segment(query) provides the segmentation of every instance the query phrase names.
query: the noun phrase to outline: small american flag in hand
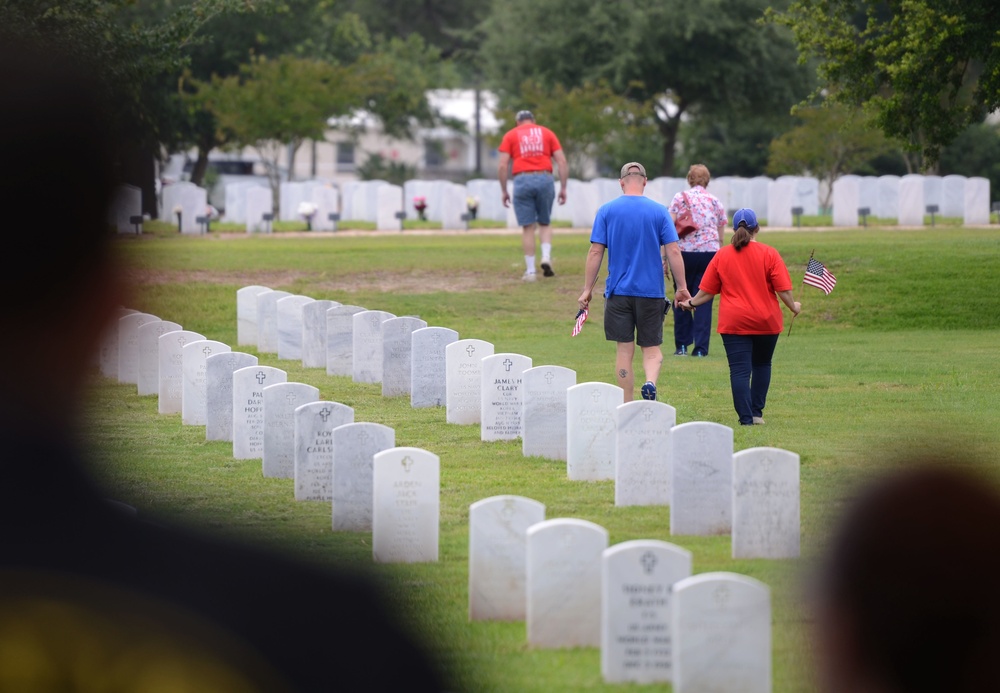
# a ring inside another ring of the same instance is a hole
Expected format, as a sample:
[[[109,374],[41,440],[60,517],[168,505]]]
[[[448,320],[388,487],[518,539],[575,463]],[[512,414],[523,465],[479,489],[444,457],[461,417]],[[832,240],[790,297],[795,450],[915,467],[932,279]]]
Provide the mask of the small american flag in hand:
[[[586,321],[588,316],[588,309],[580,309],[577,314],[574,327],[571,336],[575,337],[581,332],[583,325]]]

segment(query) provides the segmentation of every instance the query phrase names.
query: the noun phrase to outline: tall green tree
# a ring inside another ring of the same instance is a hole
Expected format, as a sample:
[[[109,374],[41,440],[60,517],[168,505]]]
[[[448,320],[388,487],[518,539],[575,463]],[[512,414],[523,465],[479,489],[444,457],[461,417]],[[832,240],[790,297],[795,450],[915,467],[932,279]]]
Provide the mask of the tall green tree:
[[[865,109],[888,137],[902,141],[909,149],[920,152],[931,166],[943,148],[970,124],[981,122],[985,114],[1000,107],[1000,6],[993,0],[793,0],[785,11],[772,11],[769,16],[776,23],[790,27],[803,59],[816,59],[822,84],[831,88],[835,100]]]
[[[648,115],[659,131],[662,151],[661,174],[673,174],[679,129],[683,118],[710,118],[723,112],[737,110],[755,114],[784,113],[809,91],[808,71],[795,64],[796,53],[787,32],[776,26],[760,24],[768,0],[705,0],[696,5],[682,0],[634,0],[628,3],[609,3],[598,0],[513,0],[495,7],[483,26],[485,36],[481,50],[484,69],[489,79],[509,97],[516,97],[521,83],[530,76],[549,89],[559,85],[568,88],[605,79],[617,93],[648,107]]]

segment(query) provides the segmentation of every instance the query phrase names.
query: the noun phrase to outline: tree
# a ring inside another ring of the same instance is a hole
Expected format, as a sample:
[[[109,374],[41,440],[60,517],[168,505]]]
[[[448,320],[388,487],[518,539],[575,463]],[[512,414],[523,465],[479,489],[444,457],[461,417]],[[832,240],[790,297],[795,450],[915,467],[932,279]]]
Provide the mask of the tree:
[[[1000,191],[1000,129],[996,124],[981,123],[971,126],[956,137],[954,141],[941,152],[939,171],[940,175],[956,174],[968,176],[980,176],[989,178],[994,201],[998,198],[998,191]]]
[[[772,11],[769,16],[772,21],[791,28],[803,60],[816,58],[821,81],[832,90],[834,100],[865,109],[887,137],[900,140],[908,149],[921,152],[927,164],[934,164],[941,150],[970,124],[981,122],[985,114],[1000,107],[1000,47],[996,4],[994,0],[965,0],[956,3],[939,0],[794,0],[785,11]]]
[[[702,118],[693,118],[681,123],[679,135],[680,143],[676,169],[683,174],[690,165],[699,163],[707,165],[713,177],[728,176],[754,177],[765,174],[772,140],[791,129],[797,123],[791,114],[769,114],[763,115],[735,111]]]
[[[853,171],[866,162],[891,148],[883,134],[853,115],[844,106],[834,105],[826,107],[821,106],[798,109],[797,114],[801,124],[777,138],[771,144],[768,172],[773,175],[791,174],[802,175],[812,175],[827,184],[825,199],[820,202],[823,207],[829,208],[833,182],[846,173]]]
[[[568,89],[604,79],[616,93],[645,106],[661,137],[663,175],[673,174],[678,133],[682,118],[709,118],[732,110],[761,114],[784,113],[809,90],[807,71],[795,65],[795,52],[790,39],[779,26],[758,24],[768,0],[704,0],[695,8],[682,0],[634,0],[628,3],[609,3],[598,0],[511,0],[495,7],[483,26],[482,60],[487,77],[510,98],[516,97],[524,75],[530,75],[548,90],[560,85]]]

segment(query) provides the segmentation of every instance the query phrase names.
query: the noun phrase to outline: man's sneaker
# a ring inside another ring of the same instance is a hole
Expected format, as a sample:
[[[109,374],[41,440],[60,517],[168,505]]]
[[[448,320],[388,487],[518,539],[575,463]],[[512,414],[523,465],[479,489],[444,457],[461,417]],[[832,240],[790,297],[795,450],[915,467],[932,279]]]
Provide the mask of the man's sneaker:
[[[753,418],[753,424],[756,425],[763,425],[767,422],[761,417],[755,416]]]
[[[654,383],[648,380],[641,388],[641,395],[644,400],[656,400],[656,387]]]
[[[551,277],[555,274],[552,268],[552,264],[551,260],[547,259],[542,261],[540,265],[542,270],[545,277]]]
[[[687,355],[687,346],[685,345],[683,346],[679,346],[674,353],[675,356],[682,356]]]
[[[702,358],[707,357],[707,353],[702,350],[698,349],[695,349],[692,354],[692,356]]]
[[[527,272],[527,271],[523,274],[522,279],[523,281],[532,282],[536,281],[536,272]]]

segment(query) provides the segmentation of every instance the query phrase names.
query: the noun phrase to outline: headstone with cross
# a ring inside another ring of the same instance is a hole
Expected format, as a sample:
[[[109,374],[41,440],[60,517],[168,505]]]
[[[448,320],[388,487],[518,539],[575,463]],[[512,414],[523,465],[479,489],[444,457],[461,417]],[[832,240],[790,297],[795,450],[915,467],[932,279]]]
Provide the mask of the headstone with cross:
[[[333,429],[332,496],[332,530],[337,531],[372,531],[373,474],[373,460],[375,454],[395,447],[395,431],[391,428],[378,423],[359,422],[341,425]]]
[[[187,343],[182,349],[182,367],[183,371],[182,392],[182,424],[204,426],[207,422],[207,395],[206,362],[210,355],[231,352],[231,348],[225,344],[211,339]]]
[[[105,377],[117,380],[118,376],[118,321],[111,321],[102,335],[97,364],[101,373]],[[120,308],[118,312],[118,318],[140,312],[133,309]]]
[[[547,648],[597,647],[600,643],[601,599],[601,557],[608,544],[608,531],[601,526],[581,519],[562,518],[542,521],[527,529],[526,568],[526,620],[528,645],[532,647]]]
[[[397,316],[384,311],[370,310],[356,313],[352,316],[353,325],[352,338],[352,377],[355,382],[368,383],[381,383],[383,376],[383,340],[382,323]]]
[[[457,331],[443,327],[427,327],[414,330],[411,337],[411,369],[410,390],[411,408],[442,407],[446,405],[446,347],[460,339]]]
[[[178,414],[182,412],[184,372],[183,367],[183,349],[186,344],[205,339],[204,335],[190,331],[180,330],[163,334],[158,339],[158,410],[160,414]]]
[[[440,462],[438,456],[424,449],[409,447],[396,447],[375,454],[373,460],[372,548],[374,561],[381,563],[437,562],[439,556]]]
[[[169,332],[182,330],[182,325],[169,321],[152,321],[144,324],[137,329],[138,351],[137,374],[137,391],[140,396],[153,395],[158,395],[159,389],[159,337]]]
[[[414,331],[428,327],[426,321],[415,317],[405,316],[388,319],[382,323],[383,342],[382,367],[382,393],[383,397],[409,396],[411,392],[412,370],[412,335]]]
[[[730,534],[732,525],[732,484],[733,430],[726,426],[711,422],[690,422],[675,426],[671,433],[671,534],[708,536]]]
[[[499,353],[482,359],[480,383],[480,405],[481,415],[480,432],[482,441],[507,440],[516,440],[522,436],[523,380],[523,372],[532,367],[531,357],[513,353]]]
[[[317,300],[306,304],[302,307],[302,348],[301,359],[303,368],[326,368],[327,350],[326,344],[327,324],[326,312],[330,309],[341,304],[330,300]]]
[[[354,423],[354,409],[338,402],[316,401],[297,407],[294,411],[294,462],[295,500],[300,501],[331,501],[333,497],[333,467],[334,453],[333,430],[339,426]]]
[[[534,366],[523,373],[523,421],[522,452],[524,456],[537,456],[552,460],[565,461],[567,457],[567,389],[576,385],[577,373],[563,366]]]
[[[238,289],[236,293],[237,313],[237,346],[257,346],[257,298],[261,293],[272,290],[268,287],[257,285],[250,285]]]
[[[469,620],[484,620],[520,621],[526,618],[526,544],[528,527],[545,520],[545,505],[537,501],[518,495],[500,495],[476,501],[469,506]]]
[[[733,457],[733,501],[732,558],[761,558],[772,559],[797,558],[800,554],[800,516],[799,455],[786,450],[768,447],[757,447],[736,452]]]
[[[206,419],[206,440],[214,440],[233,441],[233,374],[240,369],[257,365],[258,360],[257,356],[241,352],[223,352],[209,356],[205,361]]]
[[[303,310],[305,305],[314,301],[311,297],[299,295],[293,295],[280,298],[276,304],[277,314],[278,358],[283,359],[301,361],[303,345]]]
[[[353,315],[366,310],[362,307],[353,305],[338,305],[326,310],[326,335],[325,339],[326,349],[326,371],[328,375],[352,377],[353,371]]]
[[[673,667],[673,692],[690,693],[700,691],[739,691],[743,693],[770,693],[772,686],[771,606],[770,589],[763,583],[747,576],[726,572],[709,572],[682,579],[674,584],[671,596],[670,632],[672,637]]]
[[[637,400],[617,406],[617,433],[615,447],[615,506],[642,505],[670,505],[671,431],[676,422],[676,410],[665,402]]]
[[[445,346],[445,361],[446,421],[451,424],[470,425],[479,425],[481,421],[481,388],[482,358],[494,355],[494,345],[483,340],[473,339],[462,339]]]
[[[294,478],[295,466],[295,409],[301,406],[319,400],[319,389],[313,386],[297,382],[287,382],[263,387],[264,415],[264,442],[262,460],[263,476],[270,478]]]
[[[257,348],[260,353],[276,354],[278,350],[278,326],[277,301],[293,294],[282,290],[260,292],[257,296]]]
[[[264,446],[264,387],[275,384],[287,382],[287,372],[278,368],[257,365],[238,369],[233,374],[232,416],[233,422],[233,457],[237,459],[262,459]]]
[[[570,387],[567,391],[567,473],[569,479],[581,481],[611,480],[615,478],[616,408],[624,402],[624,391],[618,386],[600,382],[587,382]]]
[[[117,378],[119,383],[138,384],[138,367],[139,353],[138,330],[142,325],[161,320],[156,316],[144,313],[134,313],[118,318],[118,367]]]
[[[617,544],[604,551],[602,561],[601,671],[605,681],[611,683],[635,682],[644,684],[670,682],[672,668],[670,618],[673,584],[692,575],[692,555],[690,551],[666,542],[654,540],[634,540]]]

